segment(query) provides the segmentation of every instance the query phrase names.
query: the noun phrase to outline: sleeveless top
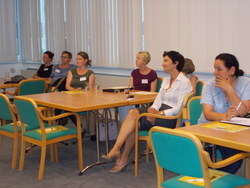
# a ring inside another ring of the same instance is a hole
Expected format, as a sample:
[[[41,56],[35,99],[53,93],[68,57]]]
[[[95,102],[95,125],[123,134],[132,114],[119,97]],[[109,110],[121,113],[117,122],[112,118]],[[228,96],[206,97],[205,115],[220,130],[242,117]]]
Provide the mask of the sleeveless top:
[[[85,74],[79,75],[77,71],[77,69],[72,69],[74,70],[71,70],[72,75],[72,79],[71,84],[70,82],[71,87],[76,88],[80,88],[84,89],[86,85],[89,81],[89,78],[91,74],[95,74],[94,73],[92,70],[88,70]]]

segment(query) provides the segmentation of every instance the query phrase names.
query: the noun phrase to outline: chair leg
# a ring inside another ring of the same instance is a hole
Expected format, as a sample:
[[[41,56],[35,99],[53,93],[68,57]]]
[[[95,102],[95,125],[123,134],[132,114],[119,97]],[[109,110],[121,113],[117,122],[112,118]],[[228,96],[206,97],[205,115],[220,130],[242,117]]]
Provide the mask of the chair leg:
[[[26,147],[26,143],[23,141],[22,140],[21,147],[20,161],[19,166],[19,171],[22,171],[24,166],[25,151]]]
[[[54,145],[52,144],[48,147],[50,147],[50,159],[52,162],[55,161],[54,147]]]
[[[58,156],[58,144],[56,144],[58,143],[54,144],[54,161],[57,162],[59,161]]]
[[[38,180],[41,180],[43,178],[44,170],[45,163],[46,151],[46,146],[44,143],[41,147],[41,154],[40,165],[39,169]]]
[[[136,139],[135,142],[135,157],[134,162],[135,160],[134,171],[134,175],[137,176],[138,176],[138,170],[139,160],[138,162],[139,158],[139,150],[138,146],[139,148],[138,143],[138,139]]]
[[[13,150],[12,159],[12,169],[15,169],[16,167],[17,158],[18,146],[18,137],[14,138]]]
[[[150,152],[148,144],[146,144],[146,163],[149,163],[149,160]]]

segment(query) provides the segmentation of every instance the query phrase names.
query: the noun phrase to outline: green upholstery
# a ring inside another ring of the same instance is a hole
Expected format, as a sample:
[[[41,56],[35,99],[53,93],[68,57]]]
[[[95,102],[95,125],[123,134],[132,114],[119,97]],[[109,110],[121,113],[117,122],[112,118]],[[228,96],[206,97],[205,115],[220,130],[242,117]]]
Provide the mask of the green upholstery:
[[[48,140],[56,138],[67,135],[73,134],[77,134],[77,133],[76,129],[72,129],[68,128],[66,130],[62,130],[55,132],[50,133],[46,133],[46,139]],[[25,136],[38,140],[42,141],[42,134],[38,132],[37,133],[37,129],[35,130],[29,131],[24,133]],[[54,126],[49,126],[51,127],[55,127],[58,125],[52,125]]]
[[[5,125],[1,126],[0,125],[0,130],[3,130],[9,132],[14,133],[14,127],[12,123],[8,124]],[[25,125],[25,130],[28,131],[32,130],[33,128],[34,130],[34,127],[27,125],[26,127]],[[23,130],[21,130],[21,126],[18,126],[18,131],[19,133]],[[48,127],[48,125],[49,124],[45,123],[45,127]]]
[[[205,187],[203,186],[198,186],[179,180],[183,176],[189,176],[198,178],[202,178],[204,177],[202,169],[207,167],[201,165],[204,159],[201,157],[201,154],[197,147],[202,148],[200,141],[195,136],[196,143],[188,137],[180,136],[175,134],[174,132],[178,132],[180,130],[175,130],[167,131],[170,129],[164,128],[154,127],[150,132],[150,140],[152,143],[153,151],[155,156],[156,164],[162,168],[180,175],[176,177],[169,179],[163,182],[159,182],[162,187],[173,188],[179,188],[186,187],[184,188]],[[237,186],[246,185],[250,183],[248,179],[238,176],[230,174],[226,174],[226,175],[218,179],[213,181],[211,184],[213,188],[233,188]],[[165,129],[165,133],[161,131]],[[188,134],[183,132],[182,132],[182,134]]]
[[[138,134],[140,136],[148,136],[149,131],[147,130],[140,130]]]
[[[162,84],[163,79],[158,77],[157,82],[156,92],[159,92]]]
[[[9,107],[7,102],[4,97],[0,97],[0,119],[7,120],[11,120],[12,122],[12,119]]]
[[[202,81],[198,81],[196,85],[196,92],[195,96],[201,96],[202,92],[202,90],[204,83]]]
[[[242,177],[230,174],[227,175],[222,177],[215,181],[211,183],[212,188],[235,188],[236,186],[243,185],[250,183],[247,179]],[[178,179],[184,176],[178,176],[162,183],[162,187],[173,188],[204,188],[204,186],[198,186],[184,182]]]
[[[156,156],[159,164],[163,168],[175,173],[180,174],[184,174],[188,176],[197,177],[203,177],[203,175],[201,169],[200,160],[198,155],[198,151],[196,147],[191,140],[181,137],[173,135],[163,133],[159,132],[154,132],[152,135],[152,139]]]
[[[21,122],[30,126],[34,129],[40,128],[40,126],[38,118],[35,107],[33,104],[28,101],[21,100],[17,99],[15,99],[15,104],[20,118]]]
[[[31,102],[23,100],[15,99],[15,102],[16,106],[20,119],[23,123],[29,125],[26,127],[31,127],[32,131],[28,131],[24,133],[25,136],[33,138],[41,141],[42,139],[42,134],[41,134],[36,130],[40,130],[39,118],[36,111],[36,106],[34,106]],[[75,134],[77,133],[76,129],[71,129],[67,128],[66,130],[61,130],[56,132],[50,133],[46,133],[46,138],[47,140],[71,134]],[[56,125],[52,125],[48,127],[54,127],[58,125]],[[45,124],[44,126],[47,127],[49,126]]]
[[[27,83],[27,81],[22,83],[21,85],[20,83],[19,91],[20,89],[19,94],[20,96],[25,95],[35,94],[44,93],[45,89],[45,81],[43,80],[29,80]]]
[[[2,126],[1,125],[0,130],[3,130],[9,132],[14,133],[14,128],[13,124],[7,124]],[[34,128],[31,126],[27,126],[25,127],[26,131],[32,130]],[[21,126],[18,126],[18,131],[19,133],[23,130],[21,130]]]
[[[199,119],[202,112],[202,105],[200,103],[200,99],[202,98],[197,98],[199,99],[195,99],[191,101],[190,102],[188,108],[189,108],[190,122],[191,125],[194,125],[198,123],[198,119]]]

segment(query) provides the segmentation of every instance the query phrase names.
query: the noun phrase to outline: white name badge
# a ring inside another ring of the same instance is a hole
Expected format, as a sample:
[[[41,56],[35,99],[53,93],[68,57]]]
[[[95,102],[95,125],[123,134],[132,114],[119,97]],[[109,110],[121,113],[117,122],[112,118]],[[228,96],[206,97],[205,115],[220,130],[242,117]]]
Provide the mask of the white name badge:
[[[80,77],[80,81],[86,81],[86,77]]]
[[[44,68],[44,71],[48,71],[48,68]]]
[[[141,82],[143,84],[148,84],[148,79],[142,79]]]
[[[60,69],[56,69],[55,72],[60,73]]]

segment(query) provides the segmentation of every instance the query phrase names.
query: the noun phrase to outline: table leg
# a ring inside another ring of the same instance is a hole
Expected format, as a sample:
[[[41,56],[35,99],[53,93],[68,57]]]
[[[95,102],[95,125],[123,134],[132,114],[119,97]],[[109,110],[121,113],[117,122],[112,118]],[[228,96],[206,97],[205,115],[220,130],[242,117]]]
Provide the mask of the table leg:
[[[107,163],[103,161],[100,161],[100,144],[99,137],[100,139],[99,134],[99,121],[98,110],[97,110],[93,112],[95,117],[95,121],[96,135],[96,140],[97,156],[97,161],[87,166],[82,170],[79,172],[79,176],[81,175],[86,171],[91,168],[95,166],[97,166]]]
[[[245,177],[249,179],[250,179],[250,158],[246,158],[245,164],[246,162],[245,167]]]

